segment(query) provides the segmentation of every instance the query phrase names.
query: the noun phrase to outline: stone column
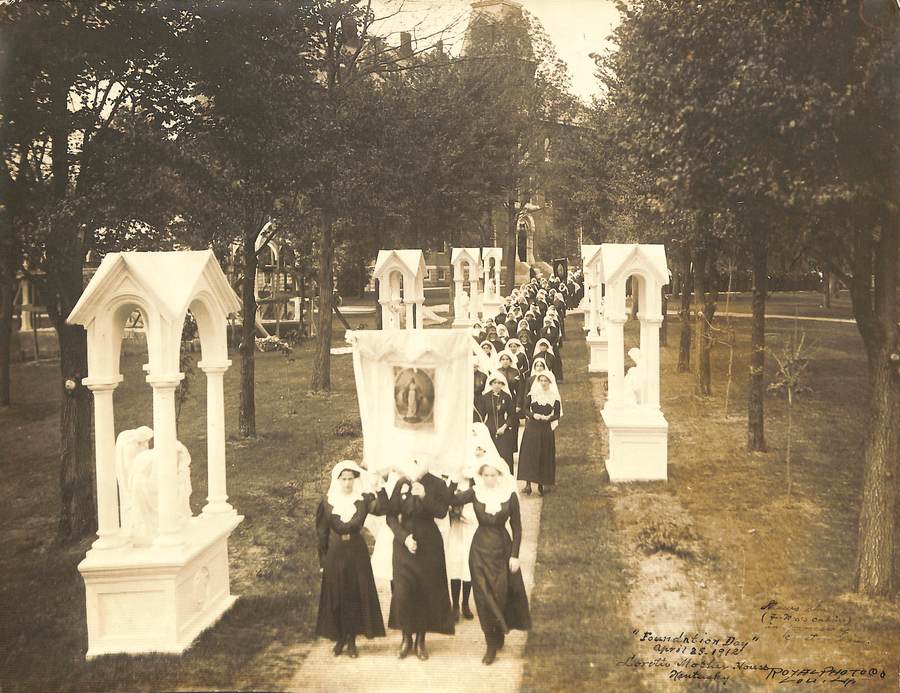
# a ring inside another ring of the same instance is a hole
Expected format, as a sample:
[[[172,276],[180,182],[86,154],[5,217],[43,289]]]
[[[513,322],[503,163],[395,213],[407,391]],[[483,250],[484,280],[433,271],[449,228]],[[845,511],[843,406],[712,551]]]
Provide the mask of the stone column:
[[[424,329],[424,300],[420,300],[415,303],[415,318],[416,316],[415,328],[419,330]]]
[[[153,545],[165,547],[182,545],[185,540],[178,514],[178,487],[176,442],[177,436],[175,413],[175,389],[184,376],[183,372],[169,375],[147,375],[147,381],[153,388],[154,449],[156,453],[154,464],[157,481],[158,533]]]
[[[598,318],[598,326],[600,335],[605,339],[607,332],[606,321],[605,314],[606,316],[605,300],[606,300],[604,284],[602,282],[598,282],[598,289],[597,293],[598,297],[598,304],[596,310]]]
[[[21,314],[20,331],[33,331],[32,320],[32,314],[30,310],[26,310],[26,306],[30,309],[32,304],[31,293],[31,286],[30,281],[24,278],[20,280],[21,296],[21,301],[22,309]]]
[[[623,404],[624,371],[624,325],[626,321],[625,316],[607,316],[608,342],[608,395],[607,406],[617,407]]]
[[[461,275],[461,268],[454,264],[453,269],[455,287],[454,302],[454,308],[455,318],[459,320],[465,320],[469,315],[462,315],[460,312],[461,303],[460,302],[463,290],[463,278]]]
[[[405,302],[406,323],[405,328],[408,330],[416,329],[415,328],[414,303],[409,302]]]
[[[202,511],[203,515],[232,514],[236,510],[227,502],[226,479],[226,461],[224,403],[224,374],[232,362],[228,360],[220,364],[208,364],[202,361],[197,364],[206,375],[207,385],[207,446],[208,488],[207,502]]]
[[[92,391],[94,407],[95,466],[97,487],[98,539],[93,542],[92,548],[103,550],[119,547],[124,543],[119,530],[119,506],[115,465],[115,426],[113,397],[114,391],[123,378],[119,375],[105,378],[84,378],[81,383]]]
[[[589,292],[589,314],[590,318],[589,323],[589,330],[592,335],[596,335],[600,323],[599,316],[599,311],[600,305],[598,295],[599,294],[598,285],[595,274],[595,270],[591,268],[591,278]]]
[[[640,317],[640,348],[645,367],[646,379],[646,388],[643,394],[646,405],[659,410],[660,404],[660,365],[659,342],[659,332],[662,322],[662,317]]]
[[[594,320],[594,307],[592,298],[593,286],[593,282],[592,271],[586,267],[583,269],[584,295],[582,301],[586,306],[587,310],[584,314],[584,319],[583,328],[586,333],[591,333],[591,325]]]
[[[479,316],[480,306],[480,295],[478,283],[478,268],[470,265],[469,278],[470,276],[470,290],[469,317],[474,320],[477,320]]]

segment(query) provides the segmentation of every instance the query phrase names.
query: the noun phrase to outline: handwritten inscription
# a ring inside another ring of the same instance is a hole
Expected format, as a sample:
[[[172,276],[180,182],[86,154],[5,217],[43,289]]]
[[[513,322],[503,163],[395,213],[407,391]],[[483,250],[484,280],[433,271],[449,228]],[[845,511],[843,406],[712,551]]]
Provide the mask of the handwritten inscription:
[[[850,626],[853,620],[852,615],[848,612],[840,612],[822,604],[802,605],[785,604],[770,600],[760,608],[760,622],[765,630],[778,630],[781,638],[786,641],[808,641],[819,640],[838,641],[870,645],[870,643],[855,637],[851,634]]]
[[[618,662],[617,666],[659,672],[670,680],[724,690],[735,675],[755,675],[773,684],[798,685],[828,684],[834,687],[851,687],[862,681],[885,679],[885,669],[875,667],[857,668],[832,665],[815,667],[799,667],[752,661],[752,646],[760,640],[758,633],[744,639],[734,634],[720,634],[682,631],[669,633],[634,629],[631,634],[637,650]],[[762,624],[784,623],[786,619],[766,617]],[[794,612],[799,619],[802,613]],[[772,609],[771,604],[762,609]],[[843,623],[837,620],[828,623]]]

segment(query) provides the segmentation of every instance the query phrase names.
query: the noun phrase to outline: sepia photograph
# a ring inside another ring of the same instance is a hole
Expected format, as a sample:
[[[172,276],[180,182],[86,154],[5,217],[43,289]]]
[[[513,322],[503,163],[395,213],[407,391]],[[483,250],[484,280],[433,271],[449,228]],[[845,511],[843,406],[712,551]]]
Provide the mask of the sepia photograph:
[[[655,693],[900,690],[900,35],[900,0],[0,0],[0,693],[136,693],[216,691],[342,693]]]

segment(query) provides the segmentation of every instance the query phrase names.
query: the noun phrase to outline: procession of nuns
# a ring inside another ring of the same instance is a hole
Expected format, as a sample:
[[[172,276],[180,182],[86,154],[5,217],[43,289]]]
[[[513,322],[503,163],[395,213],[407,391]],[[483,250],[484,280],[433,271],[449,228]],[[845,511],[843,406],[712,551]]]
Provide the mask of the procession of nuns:
[[[375,580],[390,581],[391,597],[388,627],[401,632],[398,656],[428,660],[427,633],[453,634],[459,618],[474,619],[469,602],[471,596],[486,643],[483,665],[493,664],[509,630],[529,630],[531,619],[519,558],[522,531],[517,479],[525,482],[522,494],[547,493],[555,482],[555,430],[564,412],[557,384],[563,380],[562,350],[566,310],[580,303],[584,290],[580,272],[569,272],[567,278],[533,279],[507,296],[497,315],[472,326],[475,364],[472,448],[466,466],[448,477],[430,471],[422,460],[399,460],[385,475],[369,473],[352,460],[341,461],[332,469],[330,486],[317,511],[318,552],[322,577],[316,633],[335,642],[333,654],[358,658],[356,639],[386,636]],[[364,525],[376,538],[371,558],[362,531]]]

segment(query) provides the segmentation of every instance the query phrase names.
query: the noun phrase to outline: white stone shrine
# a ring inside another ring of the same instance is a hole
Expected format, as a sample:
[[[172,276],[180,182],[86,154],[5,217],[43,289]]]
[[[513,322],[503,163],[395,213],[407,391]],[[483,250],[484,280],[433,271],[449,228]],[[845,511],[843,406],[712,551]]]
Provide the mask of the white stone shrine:
[[[453,269],[454,293],[454,317],[453,327],[470,327],[478,320],[481,309],[481,298],[479,288],[479,280],[481,273],[481,265],[480,250],[476,248],[453,248],[451,256],[451,264]]]
[[[483,275],[483,292],[481,296],[481,312],[483,317],[491,317],[497,314],[503,303],[503,298],[501,294],[501,273],[503,250],[499,247],[487,247],[481,249],[481,260]]]
[[[591,311],[591,286],[592,278],[587,269],[587,263],[595,254],[599,254],[600,245],[581,245],[582,265],[582,275],[584,294],[580,303],[577,309],[583,312],[584,316],[583,328],[587,336],[597,326],[595,320],[597,319]]]
[[[419,249],[403,249],[401,250],[379,250],[372,278],[379,280],[379,303],[382,309],[382,329],[424,329],[424,282],[426,267],[423,252]]]
[[[605,319],[608,341],[608,396],[602,415],[609,432],[609,457],[605,464],[611,481],[648,480],[667,480],[667,422],[660,409],[660,379],[659,332],[663,318],[661,311],[661,290],[669,281],[664,245],[636,244],[602,244],[601,257],[605,295]],[[625,374],[624,327],[627,317],[625,288],[628,277],[639,302],[640,348],[628,351],[635,365]]]
[[[584,326],[586,333],[586,341],[590,351],[590,358],[587,372],[594,373],[608,372],[608,342],[604,317],[604,301],[603,292],[604,272],[600,245],[582,245],[583,272],[585,295],[588,299],[585,314]]]
[[[93,392],[94,406],[98,528],[98,537],[78,567],[85,581],[88,636],[87,658],[110,653],[184,652],[201,631],[212,625],[238,599],[230,593],[227,538],[243,519],[227,501],[223,377],[229,365],[226,334],[227,314],[237,312],[241,306],[211,250],[204,251],[111,253],[104,258],[67,321],[86,326],[89,375],[81,382]],[[184,375],[180,370],[180,345],[185,316],[189,309],[197,321],[203,358],[197,365],[206,374],[208,496],[200,516],[191,513],[190,452],[177,440],[175,390]],[[113,393],[123,377],[119,372],[121,344],[126,321],[136,309],[143,315],[148,354],[146,382],[153,388],[152,425],[115,434]]]

